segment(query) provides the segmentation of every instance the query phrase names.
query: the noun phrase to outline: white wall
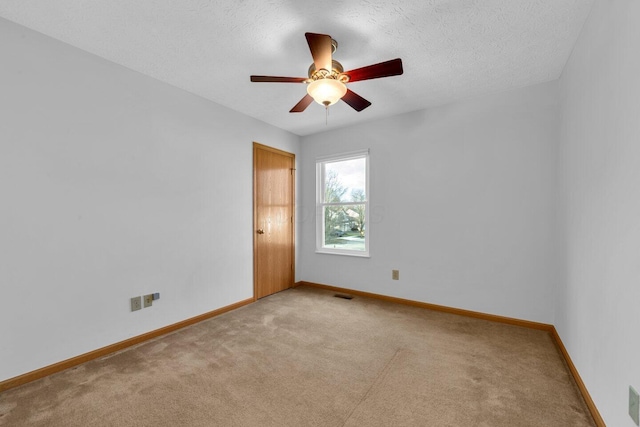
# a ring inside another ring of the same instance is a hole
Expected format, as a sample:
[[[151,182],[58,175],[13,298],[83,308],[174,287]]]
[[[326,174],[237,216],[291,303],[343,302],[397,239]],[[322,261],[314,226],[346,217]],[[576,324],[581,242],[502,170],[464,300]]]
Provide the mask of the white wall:
[[[333,130],[302,138],[302,214],[298,219],[302,245],[299,263],[302,280],[529,320],[553,323],[553,300],[557,283],[557,268],[555,260],[555,189],[559,106],[557,96],[557,81],[523,89],[481,97],[438,108],[406,114],[349,128]],[[315,159],[319,156],[362,149],[371,148],[371,213],[370,238],[371,257],[367,259],[315,253]],[[400,281],[391,281],[391,269],[400,269]]]
[[[250,297],[252,293],[251,144],[253,140],[298,154],[298,279],[467,309],[555,324],[607,425],[633,426],[627,414],[627,386],[640,387],[640,369],[635,356],[640,353],[635,326],[639,325],[640,239],[640,139],[640,1],[597,1],[560,82],[561,101],[556,82],[483,97],[303,138],[301,146],[297,137],[0,19],[0,381]],[[371,259],[314,254],[315,157],[369,147],[371,151]],[[128,297],[161,291],[162,297],[152,308],[130,313]],[[390,269],[400,269],[400,282],[390,280]],[[561,190],[555,194],[558,170]]]
[[[0,264],[0,381],[251,297],[253,296],[252,256],[252,141],[299,153],[298,137],[101,59],[4,20],[0,19]],[[150,308],[130,313],[129,297],[160,291],[162,297]]]
[[[607,425],[623,427],[635,425],[628,415],[628,385],[640,390],[640,346],[638,331],[640,324],[640,23],[640,2],[631,0],[596,2],[561,79],[563,125],[561,132],[561,221],[566,235],[563,243],[564,285],[558,293],[556,327]]]

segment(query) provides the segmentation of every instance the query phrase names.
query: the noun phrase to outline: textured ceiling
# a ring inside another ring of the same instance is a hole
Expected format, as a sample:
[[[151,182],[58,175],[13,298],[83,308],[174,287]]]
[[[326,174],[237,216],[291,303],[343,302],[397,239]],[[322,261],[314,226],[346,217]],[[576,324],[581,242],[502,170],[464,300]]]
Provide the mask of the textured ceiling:
[[[1,0],[0,16],[132,69],[289,131],[302,135],[446,103],[466,97],[549,81],[559,77],[594,0],[338,0],[316,1],[286,0],[141,0]],[[399,57],[403,59],[405,73],[400,76],[351,83],[349,88],[373,103],[359,114],[342,102],[330,107],[329,126],[325,125],[324,107],[314,103],[303,113],[293,115],[288,112],[306,93],[305,84],[250,83],[250,74],[304,77],[312,61],[305,38],[305,31],[329,34],[340,43],[335,58],[348,70]]]

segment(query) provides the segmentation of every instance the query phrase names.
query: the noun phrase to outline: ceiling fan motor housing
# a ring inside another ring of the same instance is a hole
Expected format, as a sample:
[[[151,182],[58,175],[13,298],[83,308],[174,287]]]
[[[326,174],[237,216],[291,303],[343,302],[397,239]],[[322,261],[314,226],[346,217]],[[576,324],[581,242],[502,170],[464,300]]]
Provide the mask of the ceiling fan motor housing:
[[[325,78],[330,78],[342,81],[345,84],[348,80],[348,76],[342,74],[344,71],[344,69],[340,62],[332,59],[332,70],[323,70],[325,69],[316,70],[316,67],[314,63],[311,64],[308,70],[309,81],[317,80]]]

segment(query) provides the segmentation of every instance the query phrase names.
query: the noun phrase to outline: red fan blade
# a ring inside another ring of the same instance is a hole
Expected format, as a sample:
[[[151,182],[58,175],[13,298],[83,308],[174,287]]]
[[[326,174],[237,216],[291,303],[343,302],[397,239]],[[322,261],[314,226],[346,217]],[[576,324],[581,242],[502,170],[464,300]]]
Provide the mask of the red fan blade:
[[[363,98],[355,93],[349,89],[347,89],[347,93],[341,99],[354,109],[359,112],[370,106],[371,102]]]
[[[349,71],[342,73],[349,77],[349,82],[373,79],[403,74],[402,60],[399,58],[391,60]]]
[[[298,77],[288,77],[266,76],[259,76],[253,75],[250,76],[251,82],[268,82],[291,83],[298,83],[305,82],[308,78]]]
[[[332,48],[331,37],[328,35],[312,33],[305,33],[306,38],[313,58],[316,70],[325,69],[331,72],[332,66]]]
[[[307,94],[290,110],[290,113],[297,113],[302,112],[310,105],[313,100],[311,96]]]

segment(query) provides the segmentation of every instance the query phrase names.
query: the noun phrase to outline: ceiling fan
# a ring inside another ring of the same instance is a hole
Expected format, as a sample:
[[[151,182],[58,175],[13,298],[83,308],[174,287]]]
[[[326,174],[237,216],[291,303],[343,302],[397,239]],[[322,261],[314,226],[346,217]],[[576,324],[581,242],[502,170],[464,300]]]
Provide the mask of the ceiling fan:
[[[251,75],[251,82],[302,83],[307,83],[307,93],[289,112],[294,113],[303,112],[314,100],[327,108],[341,99],[354,109],[359,112],[370,106],[370,102],[347,88],[345,84],[353,82],[392,76],[403,74],[402,60],[398,58],[345,72],[341,64],[331,57],[337,48],[337,42],[328,35],[305,32],[305,34],[314,63],[308,69],[308,78],[302,77],[284,77]]]

